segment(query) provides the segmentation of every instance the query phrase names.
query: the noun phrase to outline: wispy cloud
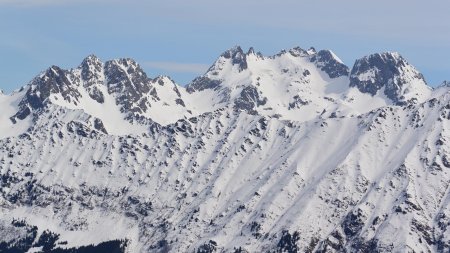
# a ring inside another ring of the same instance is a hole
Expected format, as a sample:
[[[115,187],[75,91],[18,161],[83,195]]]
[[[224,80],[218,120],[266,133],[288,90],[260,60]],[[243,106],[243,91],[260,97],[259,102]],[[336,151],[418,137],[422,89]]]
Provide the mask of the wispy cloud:
[[[166,71],[178,73],[186,73],[201,74],[205,72],[208,68],[210,66],[206,64],[192,63],[188,63],[170,62],[152,61],[148,61],[141,64],[145,67]]]

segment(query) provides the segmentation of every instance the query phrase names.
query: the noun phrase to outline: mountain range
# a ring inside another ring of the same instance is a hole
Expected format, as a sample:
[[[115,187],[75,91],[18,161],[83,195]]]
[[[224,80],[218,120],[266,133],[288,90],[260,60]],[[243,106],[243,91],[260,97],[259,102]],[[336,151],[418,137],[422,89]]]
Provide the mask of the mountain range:
[[[87,56],[78,67],[67,70],[52,65],[21,88],[9,94],[0,94],[0,252],[175,252],[448,252],[450,248],[450,85],[446,82],[435,88],[428,86],[423,75],[397,52],[377,53],[358,59],[350,69],[330,50],[292,48],[271,56],[265,56],[251,48],[246,52],[237,46],[224,52],[205,73],[183,87],[167,76],[149,77],[134,59],[116,59],[103,62],[94,55]]]

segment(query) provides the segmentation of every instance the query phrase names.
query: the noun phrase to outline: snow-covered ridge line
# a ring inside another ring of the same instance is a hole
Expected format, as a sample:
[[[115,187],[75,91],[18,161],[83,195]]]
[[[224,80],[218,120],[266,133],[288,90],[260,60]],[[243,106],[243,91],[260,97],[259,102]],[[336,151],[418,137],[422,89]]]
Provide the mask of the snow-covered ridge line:
[[[379,107],[391,104],[404,104],[410,102],[422,102],[431,96],[432,92],[419,72],[397,53],[374,54],[357,60],[351,70],[330,50],[303,49],[298,47],[282,51],[274,56],[264,56],[251,48],[245,53],[240,47],[236,46],[224,52],[204,75],[196,78],[185,87],[180,86],[169,77],[161,76],[154,78],[148,77],[138,63],[129,58],[117,59],[103,62],[94,55],[87,56],[77,68],[66,70],[53,66],[40,74],[20,90],[0,99],[0,102],[10,100],[13,96],[17,101],[4,103],[14,104],[2,119],[2,124],[11,128],[15,125],[25,125],[19,129],[26,129],[30,117],[34,117],[49,103],[75,110],[81,110],[101,121],[108,133],[115,134],[123,134],[147,131],[148,125],[154,122],[164,125],[226,107],[281,119],[297,121],[306,121],[318,117],[335,116],[342,117],[358,115]],[[19,98],[14,94],[23,94]]]
[[[150,78],[133,59],[119,59],[103,62],[93,55],[88,56],[77,68],[65,70],[54,65],[36,77],[24,88],[9,95],[0,95],[0,251],[35,252],[56,249],[62,252],[89,245],[99,245],[115,252],[388,252],[450,252],[450,86],[446,83],[432,91],[418,71],[401,56],[394,53],[376,54],[359,59],[351,70],[331,51],[295,48],[267,57],[251,49],[246,53],[239,47],[234,47],[221,55],[208,71],[186,87],[178,86],[169,76]]]

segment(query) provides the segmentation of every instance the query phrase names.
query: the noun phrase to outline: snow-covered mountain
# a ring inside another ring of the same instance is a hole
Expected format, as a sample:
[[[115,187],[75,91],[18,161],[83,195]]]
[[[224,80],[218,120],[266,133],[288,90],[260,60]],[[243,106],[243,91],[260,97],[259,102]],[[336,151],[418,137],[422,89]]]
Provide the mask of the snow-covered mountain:
[[[424,77],[398,53],[375,54],[358,59],[350,70],[332,51],[295,48],[269,56],[235,47],[222,54],[206,73],[184,87],[165,76],[150,78],[133,59],[119,59],[103,62],[91,54],[78,67],[67,71],[53,65],[20,89],[8,95],[0,93],[0,252],[70,252],[76,248],[80,250],[143,252],[444,252],[450,251],[450,141],[450,87],[446,82],[434,90],[427,85]]]

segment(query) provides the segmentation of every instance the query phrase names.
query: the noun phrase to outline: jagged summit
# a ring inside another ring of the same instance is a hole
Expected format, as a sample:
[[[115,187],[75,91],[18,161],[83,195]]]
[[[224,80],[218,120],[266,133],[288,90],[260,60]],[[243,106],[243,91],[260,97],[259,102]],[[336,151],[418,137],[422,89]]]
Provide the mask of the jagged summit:
[[[398,53],[382,53],[370,55],[356,61],[353,68],[349,69],[331,50],[321,50],[317,51],[312,47],[307,50],[297,47],[287,50],[283,50],[279,53],[273,56],[264,57],[261,53],[257,53],[259,60],[271,60],[288,55],[301,58],[307,58],[331,78],[335,78],[343,76],[349,76],[353,72],[352,82],[350,87],[358,87],[363,92],[373,95],[379,90],[382,85],[391,79],[387,76],[409,71],[414,72],[412,79],[416,78],[426,84],[423,76]],[[218,59],[209,69],[205,75],[197,78],[187,86],[191,92],[195,90],[202,90],[208,87],[213,89],[217,87],[217,80],[221,78],[221,72],[228,71],[234,67],[236,68],[237,72],[241,72],[249,68],[249,61],[248,57],[255,54],[254,48],[250,48],[246,54],[240,46],[235,46],[222,54]],[[364,70],[363,68],[372,68],[381,69],[386,76],[375,82],[357,85],[356,75]],[[393,93],[388,97],[396,102],[401,101],[404,94]],[[207,85],[208,79],[212,83]],[[401,97],[394,97],[397,95]]]
[[[355,111],[359,113],[364,111],[360,105],[364,101],[368,101],[366,108],[373,108],[383,103],[378,98],[372,99],[367,99],[358,94],[351,102],[342,101],[350,96],[344,94],[350,91],[349,78],[350,69],[330,50],[321,50],[317,51],[313,48],[305,50],[300,47],[295,47],[289,50],[283,50],[274,56],[267,56],[251,54],[255,51],[252,47],[246,55],[240,47],[234,47],[221,55],[205,74],[194,79],[186,88],[189,93],[208,92],[213,93],[213,109],[232,103],[234,109],[277,117],[293,119],[297,118],[310,119],[315,116],[315,111],[322,111],[326,108],[340,114],[344,112]]]
[[[343,76],[348,76],[350,71],[348,67],[330,50],[320,50],[320,51],[316,53],[310,54],[311,56],[310,61],[315,63],[321,70],[327,73],[330,78],[335,78]]]
[[[283,50],[279,53],[274,56],[273,57],[282,55],[288,53],[295,57],[306,57],[312,55],[316,53],[316,51],[313,47],[309,48],[311,49],[305,50],[300,47],[298,46],[288,50]]]
[[[297,47],[287,50],[283,50],[279,53],[275,55],[265,57],[259,52],[255,54],[255,48],[251,47],[246,54],[239,45],[232,48],[224,52],[208,70],[206,74],[190,83],[187,87],[191,90],[203,89],[209,85],[205,85],[205,79],[218,79],[216,78],[211,78],[208,76],[220,76],[222,71],[227,71],[235,67],[237,72],[241,72],[249,68],[249,62],[260,61],[275,61],[279,58],[285,57],[287,55],[294,57],[304,58],[313,63],[323,71],[327,73],[330,78],[336,78],[342,76],[347,76],[349,73],[349,68],[330,50],[320,50],[318,53],[313,47],[307,50]],[[213,82],[210,88],[215,88],[215,82]],[[256,57],[248,59],[252,56],[256,56]],[[252,69],[248,71],[253,71]]]
[[[176,111],[186,110],[179,90],[176,88],[177,84],[173,83],[171,88],[161,91],[156,84],[163,81],[167,82],[166,78],[157,78],[155,81],[147,76],[145,72],[137,62],[129,58],[125,58],[110,60],[104,63],[94,55],[89,55],[82,62],[78,68],[68,70],[64,70],[56,66],[52,66],[35,78],[25,87],[26,93],[21,99],[15,114],[10,116],[12,122],[23,120],[32,114],[39,114],[47,107],[60,106],[72,109],[79,109],[104,121],[109,132],[118,133],[126,129],[125,125],[129,124],[142,125],[155,120],[164,123],[178,119],[179,114],[168,114],[160,113],[162,106],[169,107]],[[128,126],[129,131],[137,128]],[[116,127],[121,125],[120,130],[115,131]],[[146,129],[143,125],[140,129]]]
[[[94,54],[91,54],[85,57],[80,65],[81,66],[88,65],[92,65],[92,64],[96,65],[100,63],[101,65],[102,61]]]
[[[446,83],[433,91],[429,89],[418,71],[396,53],[375,54],[358,60],[351,72],[331,50],[302,49],[297,47],[267,58],[250,49],[247,53],[236,47],[221,55],[209,70],[186,87],[179,86],[168,76],[148,77],[138,63],[130,59],[119,59],[102,62],[92,55],[85,58],[79,67],[67,70],[52,66],[36,77],[23,89],[0,98],[0,252],[71,252],[100,249],[119,252],[450,252],[450,222],[450,86]]]
[[[25,95],[19,103],[19,109],[15,115],[11,115],[11,119],[14,123],[18,119],[23,120],[35,110],[42,109],[49,100],[50,94],[59,94],[62,98],[70,103],[77,103],[80,95],[76,85],[72,85],[70,74],[69,72],[53,65],[32,80],[27,86],[28,88]]]
[[[390,103],[401,104],[410,101],[423,101],[430,96],[431,90],[427,85],[422,75],[398,53],[382,53],[370,55],[357,60],[351,70],[330,50],[303,49],[298,46],[271,56],[265,56],[251,48],[246,52],[238,45],[221,54],[205,74],[196,78],[185,87],[181,87],[169,77],[161,76],[151,79],[137,62],[129,58],[114,59],[103,62],[93,54],[86,57],[76,69],[64,70],[56,66],[52,66],[35,78],[25,87],[26,93],[19,103],[16,113],[10,116],[12,121],[22,120],[35,112],[40,112],[48,103],[93,113],[101,119],[105,109],[100,109],[108,105],[117,109],[117,117],[134,124],[138,123],[155,122],[165,124],[225,107],[278,118],[303,121],[315,118],[318,112],[326,111],[326,115],[356,115]],[[170,114],[160,113],[159,110],[170,110]],[[358,93],[351,89],[356,88]]]
[[[82,62],[79,67],[81,70],[81,76],[83,80],[88,81],[93,78],[97,79],[100,77],[103,67],[103,62],[96,56],[92,54],[88,56],[82,61]]]
[[[417,100],[422,101],[430,95],[430,90],[423,76],[415,67],[411,65],[397,52],[387,52],[383,53],[378,53],[363,57],[355,62],[350,75],[350,87],[356,87],[362,92],[371,94],[373,96],[383,89],[383,93],[390,99],[396,103],[404,103],[411,100]]]
[[[245,54],[240,46],[236,46],[224,52],[221,56],[222,57],[225,59],[229,59],[233,65],[237,65],[239,70],[240,71],[245,70],[247,67],[247,54]]]

